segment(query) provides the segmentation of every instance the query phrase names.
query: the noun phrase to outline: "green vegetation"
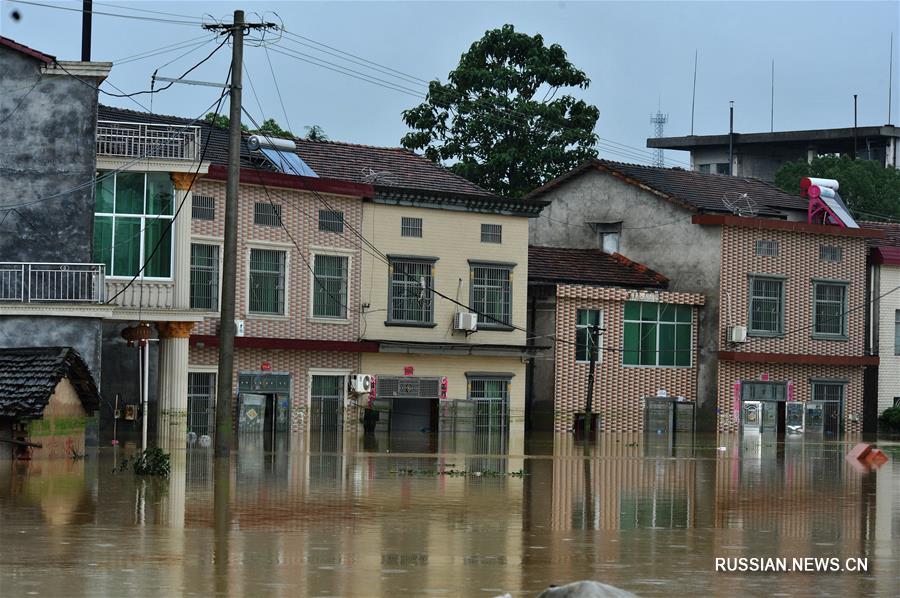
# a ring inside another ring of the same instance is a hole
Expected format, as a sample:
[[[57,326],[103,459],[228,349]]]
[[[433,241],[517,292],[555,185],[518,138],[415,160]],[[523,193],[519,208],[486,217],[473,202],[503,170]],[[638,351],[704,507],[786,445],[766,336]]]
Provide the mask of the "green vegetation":
[[[287,138],[292,139],[296,136],[289,130],[282,128],[278,122],[272,118],[264,120],[260,128],[255,130],[251,129],[245,124],[241,125],[242,131],[249,133],[256,133],[269,136],[276,138]],[[323,128],[318,125],[314,124],[305,127],[306,133],[306,139],[313,141],[326,141],[329,139]],[[222,115],[218,115],[214,112],[210,112],[203,118],[206,122],[210,123],[219,128],[228,128],[230,124],[230,120],[228,116]]]
[[[412,130],[400,140],[405,148],[422,151],[434,162],[449,162],[453,172],[497,194],[519,197],[597,155],[595,126],[600,114],[596,107],[569,95],[555,96],[563,88],[588,89],[590,79],[569,61],[563,48],[556,44],[546,46],[541,35],[532,36],[518,32],[509,24],[488,31],[463,54],[456,69],[449,73],[447,85],[431,80],[425,102],[403,112],[403,120]]]
[[[887,409],[882,413],[879,419],[882,424],[888,431],[900,433],[900,406],[896,406]]]
[[[123,459],[118,468],[119,472],[127,471],[130,465],[135,475],[146,476],[151,476],[168,477],[171,468],[170,459],[170,455],[157,448],[151,448],[138,453],[130,459]]]
[[[840,183],[839,193],[854,216],[862,220],[891,220],[900,219],[900,170],[884,166],[877,162],[865,160],[852,160],[846,157],[827,156],[815,158],[810,164],[805,161],[790,162],[783,165],[776,174],[775,184],[785,191],[796,195],[800,194],[800,180],[804,177],[816,177],[834,179]]]

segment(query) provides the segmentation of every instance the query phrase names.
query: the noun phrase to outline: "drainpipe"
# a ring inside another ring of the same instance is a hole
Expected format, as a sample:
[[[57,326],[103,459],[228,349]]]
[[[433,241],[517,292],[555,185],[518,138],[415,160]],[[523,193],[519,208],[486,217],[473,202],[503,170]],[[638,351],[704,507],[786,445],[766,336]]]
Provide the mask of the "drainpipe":
[[[728,172],[729,176],[733,176],[734,164],[733,141],[733,127],[734,105],[734,101],[730,101],[729,116],[730,121],[729,130],[729,167]]]
[[[857,156],[857,129],[858,125],[857,120],[857,94],[853,94],[854,104],[854,119],[853,136],[853,140],[852,159],[856,160]]]
[[[81,61],[86,62],[91,62],[91,56],[92,21],[92,0],[83,0],[82,21],[82,42]]]

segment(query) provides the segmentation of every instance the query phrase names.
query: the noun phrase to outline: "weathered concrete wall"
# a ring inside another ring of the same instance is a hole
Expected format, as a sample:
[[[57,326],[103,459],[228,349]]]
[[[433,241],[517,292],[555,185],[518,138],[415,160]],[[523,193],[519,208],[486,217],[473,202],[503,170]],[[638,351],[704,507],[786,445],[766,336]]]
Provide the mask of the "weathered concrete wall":
[[[100,339],[101,320],[93,318],[25,316],[0,316],[0,347],[43,347],[58,346],[72,347],[79,353],[90,369],[95,381],[99,386],[101,379],[100,355],[101,347]]]
[[[102,347],[103,353],[101,394],[105,400],[101,401],[100,414],[100,446],[108,446],[113,433],[113,414],[117,394],[119,407],[124,415],[126,404],[140,405],[139,352],[138,347],[128,347],[121,335],[121,330],[130,323],[116,322],[103,323],[102,332]],[[149,396],[148,413],[153,414],[157,413],[158,385],[158,342],[151,342],[149,361]],[[141,434],[141,420],[127,421],[121,418],[116,425],[116,435],[120,442],[140,442]],[[150,415],[148,438],[155,438],[156,415]]]
[[[5,48],[0,48],[0,199],[0,209],[13,206],[15,211],[3,212],[0,230],[0,261],[90,262],[93,222],[93,186],[88,184],[79,190],[31,205],[21,204],[54,195],[91,180],[95,169],[95,139],[97,108],[97,91],[72,77],[40,74],[40,61]]]
[[[530,244],[563,247],[599,248],[599,239],[587,222],[623,222],[620,244],[620,253],[669,277],[669,290],[704,294],[706,303],[699,311],[698,429],[712,431],[715,426],[719,305],[719,286],[721,255],[721,231],[719,227],[698,226],[691,223],[691,212],[649,192],[597,171],[590,171],[550,192],[542,198],[552,202],[537,219],[531,219]],[[623,339],[615,339],[616,345],[621,345]]]
[[[533,296],[528,299],[531,304],[529,308],[528,337],[535,337],[535,354],[533,358],[533,367],[529,369],[528,386],[531,394],[525,398],[530,399],[526,404],[526,416],[529,429],[533,431],[548,432],[553,430],[553,424],[555,393],[554,365],[555,361],[555,345],[552,339],[556,332],[556,296],[545,297],[535,296],[533,286],[529,291]],[[555,287],[550,287],[555,292]]]

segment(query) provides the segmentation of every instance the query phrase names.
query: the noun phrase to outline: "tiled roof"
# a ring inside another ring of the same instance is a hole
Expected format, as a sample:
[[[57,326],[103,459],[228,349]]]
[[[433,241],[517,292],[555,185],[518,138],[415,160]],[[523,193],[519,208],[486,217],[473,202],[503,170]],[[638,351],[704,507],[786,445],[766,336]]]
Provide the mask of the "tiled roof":
[[[99,407],[99,396],[96,385],[86,364],[74,349],[66,347],[48,347],[46,348],[8,348],[0,349],[0,417],[32,419],[41,417],[59,381],[65,376],[73,384],[86,411],[92,412]]]
[[[373,184],[377,188],[401,188],[429,193],[462,195],[497,200],[495,195],[418,154],[403,148],[378,147],[331,141],[312,141],[296,138],[297,149],[295,153],[321,177],[353,182]],[[193,119],[146,113],[100,105],[97,119],[113,121],[183,125],[190,124]],[[205,159],[215,164],[227,165],[228,153],[228,130],[199,121],[193,124],[202,127],[203,143],[210,137]],[[271,169],[265,161],[253,155],[245,143],[250,134],[245,134],[241,146],[241,167]]]
[[[612,174],[631,184],[644,187],[668,199],[692,209],[707,212],[731,212],[722,199],[727,195],[746,194],[757,207],[756,215],[777,217],[784,215],[778,210],[807,210],[807,200],[787,193],[767,182],[754,178],[703,173],[675,168],[660,168],[595,159],[587,162],[530,193],[527,198],[538,198],[586,171],[595,170]]]
[[[869,221],[858,221],[859,226],[865,229],[880,230],[884,231],[884,238],[879,238],[869,239],[868,244],[872,247],[893,247],[900,248],[900,223],[881,222]]]
[[[619,254],[608,254],[596,249],[581,249],[535,246],[529,246],[529,282],[568,283],[602,286],[615,286],[665,289],[668,284],[668,278]]]
[[[26,46],[6,37],[0,36],[0,46],[3,46],[32,57],[49,64],[55,62],[56,58],[52,56]]]

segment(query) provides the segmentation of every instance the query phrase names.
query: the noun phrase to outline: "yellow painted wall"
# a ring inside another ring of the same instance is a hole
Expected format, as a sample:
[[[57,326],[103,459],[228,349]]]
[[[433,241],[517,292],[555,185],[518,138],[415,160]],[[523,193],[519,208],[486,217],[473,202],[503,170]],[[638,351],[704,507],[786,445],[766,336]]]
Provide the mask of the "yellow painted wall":
[[[414,366],[414,376],[429,377],[448,376],[448,399],[458,399],[463,400],[467,398],[467,383],[465,371],[510,373],[514,375],[510,382],[509,390],[510,400],[510,454],[521,454],[523,446],[525,411],[525,382],[526,366],[519,357],[461,356],[382,353],[363,353],[362,358],[361,369],[363,373],[381,376],[403,376],[405,366]]]
[[[468,260],[509,262],[517,264],[512,272],[512,323],[522,329],[526,328],[528,218],[447,210],[385,205],[366,202],[363,214],[363,233],[382,253],[409,256],[436,257],[433,286],[436,290],[466,305],[470,305],[470,269]],[[422,342],[451,342],[455,343],[525,345],[524,331],[479,331],[468,336],[452,330],[453,316],[460,307],[435,295],[434,312],[436,328],[424,328],[383,326],[387,318],[388,286],[388,265],[365,251],[362,260],[362,286],[361,301],[370,305],[364,313],[361,333],[365,339]],[[401,237],[401,217],[422,218],[424,235],[420,238]],[[481,243],[481,224],[502,224],[502,244]]]

